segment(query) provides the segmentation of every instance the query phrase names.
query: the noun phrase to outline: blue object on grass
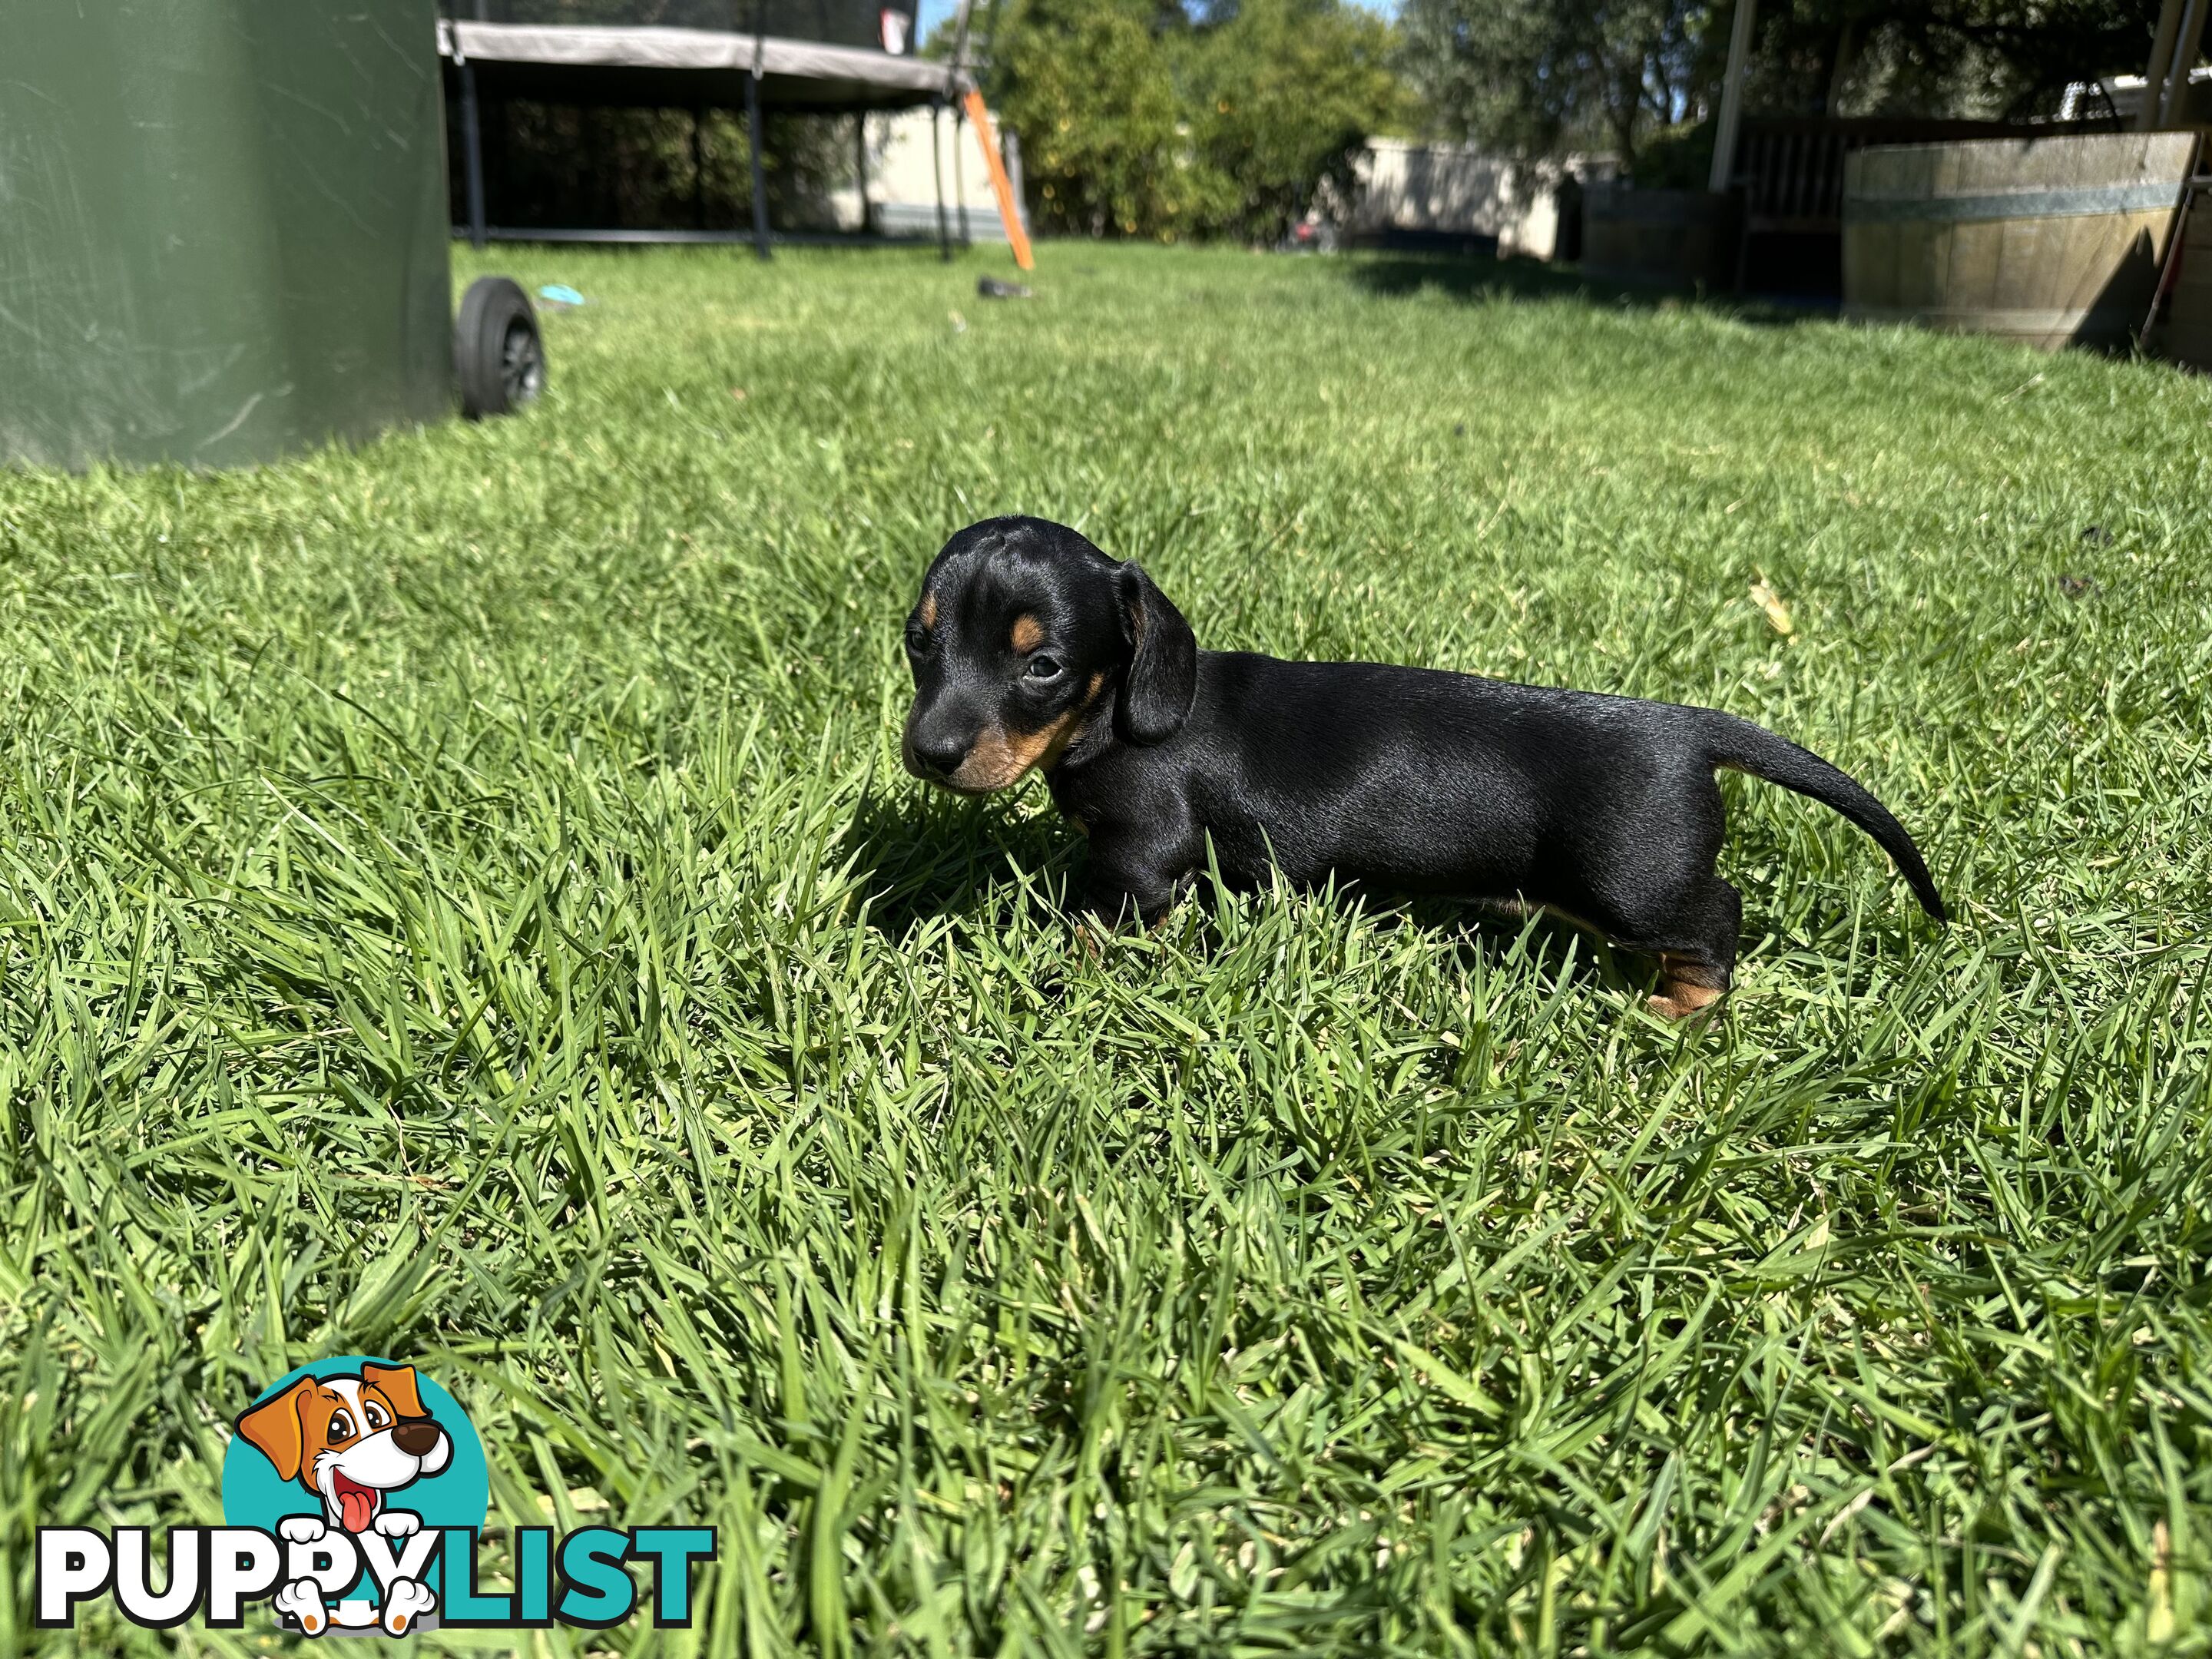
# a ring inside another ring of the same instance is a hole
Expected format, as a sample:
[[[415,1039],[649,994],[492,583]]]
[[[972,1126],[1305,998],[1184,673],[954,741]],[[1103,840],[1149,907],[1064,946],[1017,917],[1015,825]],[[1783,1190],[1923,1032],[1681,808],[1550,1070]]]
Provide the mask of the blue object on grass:
[[[561,284],[546,284],[538,290],[538,297],[564,306],[580,307],[586,303],[585,296],[573,287]]]

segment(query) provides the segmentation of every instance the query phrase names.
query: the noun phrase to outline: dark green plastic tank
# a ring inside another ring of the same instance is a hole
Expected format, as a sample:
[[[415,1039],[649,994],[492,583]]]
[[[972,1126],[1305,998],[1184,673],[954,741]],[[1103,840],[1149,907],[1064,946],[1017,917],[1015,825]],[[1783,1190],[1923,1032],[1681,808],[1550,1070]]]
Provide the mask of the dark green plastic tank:
[[[331,437],[358,437],[450,413],[453,377],[447,191],[434,0],[29,0],[9,7],[0,64],[0,459],[75,467],[105,459],[222,466],[262,461]]]

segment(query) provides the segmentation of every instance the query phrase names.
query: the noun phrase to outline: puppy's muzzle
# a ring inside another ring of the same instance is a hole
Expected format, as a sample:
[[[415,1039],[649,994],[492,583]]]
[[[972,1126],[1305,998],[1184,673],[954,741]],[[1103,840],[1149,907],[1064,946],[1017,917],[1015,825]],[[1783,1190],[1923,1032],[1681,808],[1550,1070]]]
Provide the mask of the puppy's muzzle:
[[[392,1431],[392,1440],[400,1451],[418,1459],[428,1459],[445,1437],[444,1431],[433,1419],[404,1419],[396,1425]]]
[[[973,740],[954,732],[922,727],[908,731],[906,750],[909,770],[927,781],[944,782],[960,769],[973,748]]]

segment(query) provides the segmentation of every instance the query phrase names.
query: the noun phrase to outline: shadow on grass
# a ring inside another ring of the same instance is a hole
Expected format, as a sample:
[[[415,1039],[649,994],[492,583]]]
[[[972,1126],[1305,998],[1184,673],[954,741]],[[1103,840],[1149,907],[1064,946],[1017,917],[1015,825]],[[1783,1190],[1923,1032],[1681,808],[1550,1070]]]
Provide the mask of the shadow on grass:
[[[1081,839],[1053,811],[1038,812],[1030,792],[969,801],[918,785],[900,784],[868,794],[855,811],[847,842],[860,890],[871,896],[870,925],[887,934],[902,933],[921,920],[974,913],[994,886],[1025,878],[1037,895],[1034,906],[1041,921],[1054,915],[1048,901],[1070,885],[1083,860]]]
[[[864,799],[853,818],[848,840],[856,881],[870,898],[868,925],[887,937],[902,936],[927,920],[976,915],[996,893],[1019,906],[1026,924],[1041,928],[1072,927],[1085,854],[1082,839],[1052,811],[1039,811],[1027,793],[981,800],[962,800],[920,787],[896,787]],[[1359,907],[1383,928],[1409,924],[1443,936],[1464,970],[1472,971],[1478,958],[1492,971],[1503,968],[1516,951],[1551,978],[1563,974],[1579,988],[1651,988],[1657,963],[1621,950],[1547,913],[1528,918],[1494,902],[1377,891],[1352,885],[1338,891],[1337,908]],[[1179,916],[1194,904],[1209,918],[1201,924],[1210,933],[1214,896],[1210,879],[1201,872],[1176,905]]]
[[[1597,279],[1577,270],[1530,259],[1411,253],[1358,253],[1344,261],[1347,278],[1353,286],[1380,297],[1407,297],[1433,291],[1463,303],[1561,301],[1654,311],[1698,308],[1714,311],[1753,326],[1782,327],[1834,319],[1833,307],[1799,306],[1729,294],[1702,293],[1675,286]]]
[[[1656,963],[1615,948],[1607,941],[1550,912],[1522,913],[1509,903],[1481,899],[1460,899],[1431,895],[1373,894],[1367,902],[1380,921],[1394,917],[1451,939],[1454,958],[1463,971],[1469,971],[1479,957],[1489,970],[1502,968],[1518,948],[1523,958],[1554,981],[1563,975],[1579,990],[1642,987],[1648,990],[1656,984]],[[1528,936],[1526,945],[1518,945],[1524,930]]]

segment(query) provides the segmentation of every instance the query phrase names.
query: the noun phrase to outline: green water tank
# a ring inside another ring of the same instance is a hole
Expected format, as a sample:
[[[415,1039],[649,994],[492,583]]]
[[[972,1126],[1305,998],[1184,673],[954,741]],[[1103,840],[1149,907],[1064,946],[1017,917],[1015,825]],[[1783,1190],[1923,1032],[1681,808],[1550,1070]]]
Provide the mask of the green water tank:
[[[0,78],[0,460],[76,467],[103,459],[224,466],[265,460],[317,441],[442,417],[453,409],[447,179],[434,0],[29,0],[9,6]]]

